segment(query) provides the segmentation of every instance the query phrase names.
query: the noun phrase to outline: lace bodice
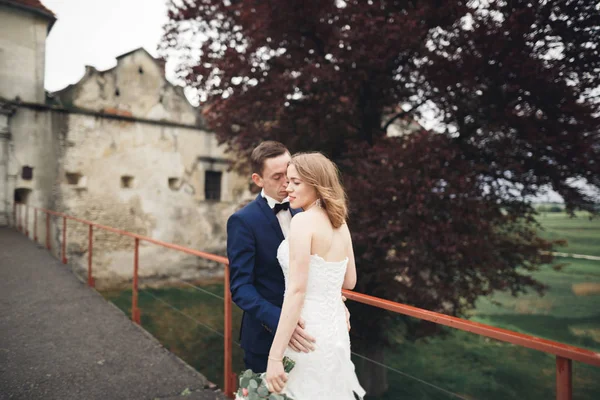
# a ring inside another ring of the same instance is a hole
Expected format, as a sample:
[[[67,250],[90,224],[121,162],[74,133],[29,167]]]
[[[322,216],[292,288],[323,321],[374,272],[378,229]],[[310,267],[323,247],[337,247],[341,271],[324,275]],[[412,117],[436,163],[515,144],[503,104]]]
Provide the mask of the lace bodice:
[[[341,292],[348,262],[348,258],[336,262],[327,261],[318,255],[314,254],[310,258],[308,280],[306,294],[306,300],[327,301],[339,300],[341,297]],[[288,287],[289,271],[289,243],[286,238],[280,245],[278,249],[277,257],[284,274],[286,288]]]

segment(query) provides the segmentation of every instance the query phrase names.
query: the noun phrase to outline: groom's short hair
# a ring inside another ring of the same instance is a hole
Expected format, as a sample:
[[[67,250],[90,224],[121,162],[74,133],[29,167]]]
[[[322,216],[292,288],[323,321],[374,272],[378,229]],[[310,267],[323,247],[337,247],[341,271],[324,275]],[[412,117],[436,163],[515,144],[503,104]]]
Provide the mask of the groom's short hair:
[[[270,158],[274,158],[289,152],[289,150],[282,143],[275,141],[264,141],[257,146],[252,152],[250,157],[251,163],[252,172],[258,174],[262,176],[264,169],[264,164],[266,160]]]

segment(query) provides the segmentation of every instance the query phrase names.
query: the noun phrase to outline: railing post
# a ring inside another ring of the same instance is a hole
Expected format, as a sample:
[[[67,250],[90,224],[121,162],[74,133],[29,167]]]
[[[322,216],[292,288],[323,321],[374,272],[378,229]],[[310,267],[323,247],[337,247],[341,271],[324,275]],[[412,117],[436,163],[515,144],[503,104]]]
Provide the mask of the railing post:
[[[93,243],[93,227],[90,223],[89,227],[88,236],[88,286],[93,287],[95,287],[95,283],[92,274],[92,265]]]
[[[15,202],[13,202],[13,216],[12,214],[13,220],[13,227],[16,228],[17,228],[17,203]]]
[[[46,214],[46,246],[48,250],[51,250],[50,233],[50,215],[47,211]]]
[[[138,307],[138,279],[139,257],[139,238],[135,238],[134,263],[134,269],[132,289],[132,320],[139,325],[141,322],[140,315],[140,311]]]
[[[235,378],[232,371],[232,303],[230,287],[230,271],[229,264],[225,264],[224,277],[224,391],[226,396],[230,398],[234,398],[234,393],[236,389],[236,385]]]
[[[572,360],[570,359],[559,356],[556,356],[556,400],[572,400]]]
[[[62,251],[61,249],[62,255],[62,260],[63,264],[66,264],[67,263],[66,252],[66,228],[67,230],[66,221],[66,216],[63,216],[63,226],[62,245]]]
[[[21,203],[19,203],[17,208],[18,220],[18,231],[21,232],[22,230],[22,222],[21,213],[22,215],[21,208]]]
[[[34,242],[38,243],[37,228],[37,208],[34,207],[33,209],[34,215]]]
[[[27,237],[29,237],[29,226],[28,219],[29,211],[29,207],[26,203],[25,206],[25,232]]]

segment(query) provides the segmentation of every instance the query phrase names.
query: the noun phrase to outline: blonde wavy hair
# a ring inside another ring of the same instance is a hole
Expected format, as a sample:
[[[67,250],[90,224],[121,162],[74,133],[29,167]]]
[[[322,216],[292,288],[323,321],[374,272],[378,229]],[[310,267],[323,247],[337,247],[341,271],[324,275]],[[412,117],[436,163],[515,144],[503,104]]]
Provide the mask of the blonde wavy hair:
[[[339,170],[334,163],[321,153],[315,152],[309,153],[298,153],[292,156],[290,165],[294,165],[301,179],[307,184],[315,188],[319,199],[321,200],[321,207],[326,211],[331,222],[334,228],[338,228],[346,222],[348,214],[347,200],[347,196],[341,183]]]

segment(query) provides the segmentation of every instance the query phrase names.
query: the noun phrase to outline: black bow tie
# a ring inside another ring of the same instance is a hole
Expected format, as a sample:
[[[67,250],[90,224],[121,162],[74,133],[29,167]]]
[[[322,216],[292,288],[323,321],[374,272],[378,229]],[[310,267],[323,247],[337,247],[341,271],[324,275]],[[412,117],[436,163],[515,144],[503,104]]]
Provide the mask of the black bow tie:
[[[289,202],[284,202],[286,203],[275,204],[273,211],[275,215],[280,211],[282,210],[287,211],[289,208]]]

